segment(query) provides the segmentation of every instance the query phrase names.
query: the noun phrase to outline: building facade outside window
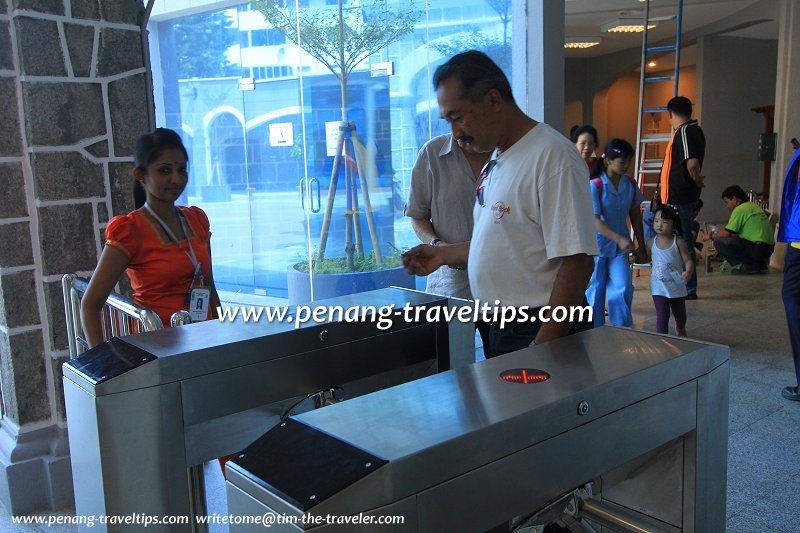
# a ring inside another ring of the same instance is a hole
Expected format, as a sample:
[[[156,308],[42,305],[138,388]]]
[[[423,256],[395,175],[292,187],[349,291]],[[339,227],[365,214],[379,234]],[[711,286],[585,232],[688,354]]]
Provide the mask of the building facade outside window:
[[[251,3],[222,7],[210,0],[200,13],[184,14],[184,0],[165,0],[157,4],[149,23],[151,59],[154,77],[157,125],[178,130],[190,154],[190,182],[182,202],[202,207],[210,217],[216,281],[220,289],[291,299],[293,266],[317,257],[330,189],[341,110],[340,82],[323,64],[273,27]],[[350,74],[347,86],[347,113],[357,140],[339,166],[324,258],[345,257],[346,213],[359,211],[354,230],[359,230],[365,256],[371,256],[374,242],[380,250],[382,271],[390,270],[396,251],[418,243],[403,210],[412,167],[420,147],[432,137],[450,130],[440,117],[430,79],[434,69],[454,53],[472,48],[485,51],[511,76],[512,3],[522,0],[432,0],[412,3],[388,0],[388,9],[399,12],[414,10],[418,15],[412,29],[390,45],[366,57]],[[291,4],[293,10],[336,13],[338,0],[310,0]],[[372,17],[370,1],[342,0],[347,17]],[[355,289],[340,281],[336,294],[397,283],[379,280]],[[312,260],[313,276],[301,283],[321,283],[323,270]],[[365,187],[372,207],[370,222],[365,209]],[[316,299],[330,295],[316,290]],[[353,185],[346,187],[349,172]]]

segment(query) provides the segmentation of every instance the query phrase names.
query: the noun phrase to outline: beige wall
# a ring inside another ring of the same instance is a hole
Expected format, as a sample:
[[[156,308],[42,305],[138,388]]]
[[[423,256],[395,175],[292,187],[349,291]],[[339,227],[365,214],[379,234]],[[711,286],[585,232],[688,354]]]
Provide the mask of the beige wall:
[[[569,136],[570,129],[575,125],[583,125],[583,104],[579,100],[565,103],[564,124],[564,135]]]
[[[607,90],[597,93],[594,98],[593,125],[597,128],[601,145],[600,150],[609,139],[617,137],[625,139],[634,144],[637,137],[637,115],[639,88],[639,74],[629,73],[620,76]],[[645,94],[644,107],[665,106],[673,94],[672,83],[665,82],[648,85]],[[679,94],[687,97],[696,102],[696,81],[695,66],[681,68],[679,79]],[[663,112],[660,117],[656,117],[659,131],[668,132],[670,127]],[[651,116],[644,116],[645,126],[653,125]]]

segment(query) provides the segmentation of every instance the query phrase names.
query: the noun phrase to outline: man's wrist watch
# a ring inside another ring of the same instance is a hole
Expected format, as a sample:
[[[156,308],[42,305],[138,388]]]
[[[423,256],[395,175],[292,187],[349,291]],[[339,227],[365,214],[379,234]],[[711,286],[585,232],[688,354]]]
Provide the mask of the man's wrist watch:
[[[433,238],[429,243],[429,245],[435,246],[442,242],[441,239],[437,238]]]

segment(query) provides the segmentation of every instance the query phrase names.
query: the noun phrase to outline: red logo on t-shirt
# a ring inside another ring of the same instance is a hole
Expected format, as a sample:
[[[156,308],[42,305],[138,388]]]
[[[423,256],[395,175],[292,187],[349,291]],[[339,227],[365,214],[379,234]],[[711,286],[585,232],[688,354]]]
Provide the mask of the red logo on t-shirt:
[[[498,201],[492,206],[491,210],[493,214],[495,221],[499,221],[505,214],[510,212],[510,206],[506,206],[503,202]]]

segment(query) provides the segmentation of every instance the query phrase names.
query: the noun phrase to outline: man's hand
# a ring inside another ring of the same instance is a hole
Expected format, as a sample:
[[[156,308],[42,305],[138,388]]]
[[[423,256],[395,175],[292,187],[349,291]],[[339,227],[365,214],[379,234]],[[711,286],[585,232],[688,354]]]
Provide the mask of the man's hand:
[[[406,252],[402,255],[403,264],[409,274],[421,276],[425,276],[442,266],[447,266],[457,269],[465,269],[469,254],[469,242],[434,246],[428,245],[419,245]]]
[[[440,267],[445,264],[442,252],[444,247],[433,246],[424,244],[410,249],[402,255],[403,265],[409,274],[420,276],[426,276]]]

